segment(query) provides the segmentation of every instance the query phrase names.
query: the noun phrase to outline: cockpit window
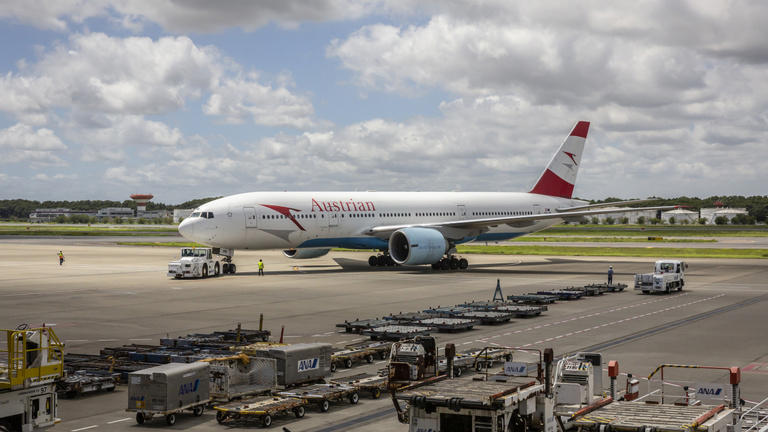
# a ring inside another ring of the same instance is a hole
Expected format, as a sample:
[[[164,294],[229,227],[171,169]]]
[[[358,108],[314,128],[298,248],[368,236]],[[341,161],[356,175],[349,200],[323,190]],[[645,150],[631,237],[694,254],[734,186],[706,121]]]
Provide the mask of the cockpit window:
[[[190,217],[200,217],[201,213],[202,212],[193,212]]]
[[[213,212],[205,212],[206,216],[205,217],[209,219],[215,218],[214,217]]]

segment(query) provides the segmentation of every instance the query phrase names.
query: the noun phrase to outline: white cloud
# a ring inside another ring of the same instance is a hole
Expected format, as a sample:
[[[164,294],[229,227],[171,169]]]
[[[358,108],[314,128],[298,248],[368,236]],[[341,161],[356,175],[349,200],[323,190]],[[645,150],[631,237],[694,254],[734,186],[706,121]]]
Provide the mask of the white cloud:
[[[72,141],[82,143],[82,159],[86,161],[107,160],[123,160],[126,156],[126,150],[134,149],[139,157],[144,158],[154,157],[156,151],[166,149],[171,151],[180,146],[184,143],[184,136],[178,128],[172,128],[162,122],[147,120],[143,116],[125,115],[80,115],[65,126],[68,135]]]
[[[5,102],[0,109],[39,125],[44,124],[53,109],[74,109],[81,118],[90,114],[139,115],[165,114],[184,108],[187,102],[210,95],[204,109],[209,114],[223,117],[228,122],[233,123],[248,120],[261,125],[301,127],[313,124],[313,107],[308,98],[291,93],[284,79],[273,85],[259,82],[259,75],[254,72],[243,74],[241,67],[231,60],[223,57],[213,46],[197,46],[189,37],[165,37],[155,40],[144,37],[118,38],[99,33],[71,35],[68,44],[59,45],[44,53],[38,62],[25,65],[18,74],[8,73],[0,79],[0,94],[5,95]]]
[[[52,130],[45,128],[35,130],[27,124],[18,123],[6,129],[0,130],[0,148],[28,150],[64,150],[68,147],[56,136]]]
[[[114,0],[59,0],[52,2],[41,0],[30,0],[22,2],[3,2],[0,6],[0,17],[10,17],[39,28],[63,31],[69,27],[68,22],[81,23],[91,17],[106,17],[132,31],[139,31],[145,23],[155,23],[172,32],[212,32],[238,27],[248,31],[255,30],[273,22],[290,28],[306,21],[326,21],[358,18],[374,11],[382,2],[370,0],[317,0],[308,2],[301,0],[264,1],[232,0],[216,2],[203,1],[145,0],[122,1]]]
[[[290,126],[298,128],[309,127],[314,124],[312,119],[314,112],[312,104],[306,97],[295,95],[283,85],[274,86],[258,82],[258,74],[252,73],[245,77],[238,77],[230,79],[225,79],[214,89],[203,109],[206,114],[221,117],[228,123],[242,123],[246,121],[251,121],[256,124],[271,126]]]

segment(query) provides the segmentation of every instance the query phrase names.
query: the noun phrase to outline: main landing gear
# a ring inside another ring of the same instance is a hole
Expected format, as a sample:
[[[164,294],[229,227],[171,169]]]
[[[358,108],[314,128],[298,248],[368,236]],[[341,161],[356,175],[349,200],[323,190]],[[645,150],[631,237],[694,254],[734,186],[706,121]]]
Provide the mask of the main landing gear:
[[[468,260],[464,258],[458,258],[452,255],[442,259],[438,262],[432,264],[432,270],[466,270],[468,267]]]
[[[368,262],[371,267],[392,267],[398,265],[394,261],[389,254],[381,254],[379,255],[374,255],[369,257]]]

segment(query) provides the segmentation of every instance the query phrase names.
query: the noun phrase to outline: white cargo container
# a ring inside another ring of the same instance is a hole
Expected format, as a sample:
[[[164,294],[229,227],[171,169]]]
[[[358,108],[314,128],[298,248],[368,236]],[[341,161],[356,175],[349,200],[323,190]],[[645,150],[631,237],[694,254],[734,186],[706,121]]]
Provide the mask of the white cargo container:
[[[166,421],[170,426],[176,423],[176,414],[186,410],[191,410],[196,417],[203,414],[204,407],[211,399],[209,395],[209,364],[201,362],[193,363],[170,363],[134,372],[129,375],[128,400],[128,407],[125,411],[136,412],[136,420],[139,425],[151,420],[153,416],[160,415],[165,416]]]

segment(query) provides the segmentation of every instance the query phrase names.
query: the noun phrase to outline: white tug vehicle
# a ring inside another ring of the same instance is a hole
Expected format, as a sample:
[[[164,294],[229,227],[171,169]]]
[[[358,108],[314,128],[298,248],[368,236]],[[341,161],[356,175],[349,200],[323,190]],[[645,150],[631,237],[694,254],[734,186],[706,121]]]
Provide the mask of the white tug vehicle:
[[[678,260],[660,260],[655,262],[654,273],[638,274],[635,275],[635,290],[640,290],[644,294],[659,292],[669,293],[674,290],[681,291],[685,285],[684,278],[684,273],[688,266],[685,262]]]
[[[168,264],[168,277],[173,277],[178,279],[185,278],[206,278],[210,276],[218,276],[221,274],[233,274],[237,271],[235,264],[231,262],[232,251],[222,250],[210,248],[203,248],[187,247],[181,249],[181,255],[179,260],[173,261]],[[221,261],[213,255],[223,255]]]

